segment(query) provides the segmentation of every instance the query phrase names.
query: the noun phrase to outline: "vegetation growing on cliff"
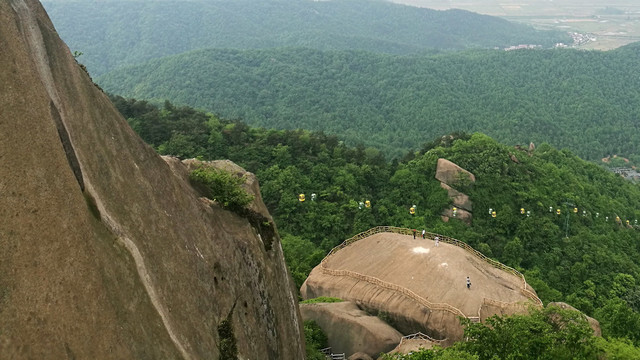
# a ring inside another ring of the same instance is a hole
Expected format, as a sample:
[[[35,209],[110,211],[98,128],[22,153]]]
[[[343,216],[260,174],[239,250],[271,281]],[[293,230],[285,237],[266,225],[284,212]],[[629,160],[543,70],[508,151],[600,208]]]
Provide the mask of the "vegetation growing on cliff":
[[[244,177],[238,177],[226,171],[201,166],[190,173],[190,180],[197,186],[205,190],[206,196],[224,207],[237,212],[243,209],[253,200],[253,196],[249,194],[242,187],[246,180]]]
[[[237,345],[234,333],[233,326],[232,317],[233,309],[224,320],[220,324],[218,327],[218,331],[219,343],[218,348],[220,355],[220,360],[234,360],[238,358],[238,354]]]

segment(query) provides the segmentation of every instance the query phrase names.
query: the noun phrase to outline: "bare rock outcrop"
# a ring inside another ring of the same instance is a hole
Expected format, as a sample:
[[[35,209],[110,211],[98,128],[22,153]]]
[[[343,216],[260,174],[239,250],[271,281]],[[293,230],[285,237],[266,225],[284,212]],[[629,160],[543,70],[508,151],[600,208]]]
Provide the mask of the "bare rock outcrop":
[[[440,241],[437,247],[432,239],[414,239],[412,235],[382,232],[366,237],[332,253],[319,266],[315,267],[300,289],[302,297],[306,299],[322,296],[335,297],[357,303],[359,307],[387,313],[396,329],[406,335],[421,332],[446,345],[463,338],[463,329],[458,320],[462,316],[481,321],[495,314],[526,313],[529,306],[539,306],[539,301],[529,286],[525,289],[521,277],[512,272],[505,271],[459,246]],[[466,287],[466,276],[470,276],[471,288]]]
[[[583,314],[593,331],[595,336],[601,336],[601,328],[598,320]],[[557,307],[565,310],[569,310],[578,312],[583,313],[579,311],[579,310],[568,304],[563,302],[551,302],[547,304],[547,307]]]
[[[462,182],[468,181],[472,183],[475,182],[475,175],[464,169],[452,162],[443,158],[439,158],[437,163],[437,167],[435,177],[438,180],[456,189],[456,184],[460,184]]]
[[[449,196],[452,200],[453,206],[443,211],[442,218],[444,222],[449,221],[450,218],[456,218],[461,220],[470,225],[472,218],[472,203],[467,195],[460,191],[475,182],[475,175],[446,159],[440,158],[437,163],[435,178],[441,182],[441,187],[447,191]]]
[[[10,359],[63,359],[220,358],[221,342],[236,342],[238,359],[301,359],[305,357],[299,310],[279,241],[266,250],[255,228],[246,218],[203,202],[187,180],[188,168],[180,162],[163,160],[135,134],[106,97],[89,78],[59,38],[40,3],[34,0],[8,0],[0,2],[0,135],[0,294],[0,357]],[[262,214],[267,211],[258,200],[252,206]],[[230,323],[232,331],[219,331],[220,325]]]
[[[443,211],[441,218],[444,222],[448,222],[450,219],[454,218],[465,222],[466,223],[470,224],[472,219],[472,213],[463,209],[457,208],[454,215],[454,211],[453,208],[448,208]]]
[[[334,353],[345,353],[347,357],[357,353],[363,353],[376,358],[380,353],[391,351],[400,341],[403,335],[376,316],[369,315],[352,302],[340,302],[336,303],[324,303],[300,304],[301,313],[304,320],[314,320],[323,330],[327,334],[329,345]]]
[[[445,183],[441,183],[441,187],[446,190],[447,190],[449,198],[453,199],[453,204],[459,209],[463,209],[469,212],[473,211],[472,203],[469,196],[459,191],[454,189]]]

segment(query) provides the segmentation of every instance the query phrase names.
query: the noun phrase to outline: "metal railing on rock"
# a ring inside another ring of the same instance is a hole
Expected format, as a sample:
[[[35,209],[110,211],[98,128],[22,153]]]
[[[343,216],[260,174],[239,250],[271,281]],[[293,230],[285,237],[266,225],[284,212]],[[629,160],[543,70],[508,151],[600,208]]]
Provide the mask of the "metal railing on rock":
[[[401,294],[432,310],[441,310],[450,312],[458,316],[467,317],[462,311],[455,307],[445,303],[433,303],[409,289],[395,284],[386,282],[380,279],[348,270],[339,269],[332,269],[322,266],[321,268],[324,273],[336,276],[346,276],[370,283],[372,284]]]
[[[416,333],[408,335],[402,337],[399,344],[398,343],[398,347],[402,347],[407,340],[424,340],[432,342],[432,343],[440,345],[446,341],[448,339],[437,340],[421,332]]]
[[[343,360],[347,359],[345,353],[333,353],[331,347],[327,347],[319,350],[325,357],[325,359],[330,360]]]
[[[442,342],[446,341],[446,339],[438,340],[431,337],[421,332],[416,333],[404,336],[402,338],[401,343],[403,339],[404,340],[410,340],[414,339],[427,340],[436,343]]]
[[[400,293],[411,298],[421,304],[433,310],[444,310],[460,316],[467,317],[462,311],[455,307],[444,303],[433,303],[422,297],[410,290],[395,284],[385,282],[377,278],[360,274],[352,271],[331,269],[326,266],[326,261],[331,255],[355,242],[373,235],[386,232],[407,235],[422,236],[412,229],[387,226],[378,226],[360,233],[346,240],[339,245],[333,248],[321,262],[321,271],[328,274],[339,276],[347,276],[359,279]],[[522,283],[520,291],[523,295],[531,300],[538,306],[543,306],[542,302],[535,293],[528,289],[528,285],[523,274],[516,270],[499,262],[489,258],[462,241],[443,235],[429,232],[424,235],[434,240],[437,236],[440,241],[462,248],[471,254],[489,264],[493,267],[512,274],[520,279]],[[512,306],[512,304],[492,300],[492,301]]]

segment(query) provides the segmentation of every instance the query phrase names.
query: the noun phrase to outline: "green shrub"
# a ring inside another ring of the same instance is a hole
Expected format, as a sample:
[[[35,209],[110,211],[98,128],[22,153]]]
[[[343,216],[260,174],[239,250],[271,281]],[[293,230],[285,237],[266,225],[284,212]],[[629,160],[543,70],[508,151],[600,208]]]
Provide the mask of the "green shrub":
[[[219,340],[218,349],[220,353],[220,360],[234,360],[238,359],[237,355],[238,351],[232,323],[232,312],[230,312],[225,320],[224,320],[219,324],[218,329]]]
[[[243,177],[237,177],[227,172],[213,168],[199,167],[191,172],[190,179],[193,184],[203,191],[205,196],[213,200],[225,208],[237,212],[243,209],[253,200],[253,196],[247,193],[242,187],[246,179]]]
[[[326,335],[314,320],[306,320],[303,324],[304,328],[305,338],[306,351],[308,360],[323,360],[326,358],[325,355],[320,352],[320,349],[327,348],[328,340]]]

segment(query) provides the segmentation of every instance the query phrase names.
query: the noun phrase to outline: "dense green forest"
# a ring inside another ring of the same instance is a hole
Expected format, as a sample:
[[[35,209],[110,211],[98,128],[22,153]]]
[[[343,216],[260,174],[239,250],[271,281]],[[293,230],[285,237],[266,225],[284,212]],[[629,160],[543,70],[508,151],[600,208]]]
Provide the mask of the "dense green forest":
[[[456,50],[470,48],[506,47],[521,44],[538,44],[548,48],[559,42],[572,43],[568,34],[554,31],[539,31],[525,25],[512,23],[502,19],[459,10],[441,11],[412,7],[374,0],[308,1],[288,0],[149,1],[42,1],[62,39],[73,49],[83,53],[82,61],[92,75],[96,76],[126,64],[137,64],[150,59],[205,48],[233,48],[240,49],[286,47],[305,47],[321,49],[358,49],[376,52],[403,54],[433,49]]]
[[[150,99],[165,99],[213,111],[225,118],[239,118],[254,126],[282,129],[302,128],[340,135],[350,145],[361,143],[381,150],[391,159],[433,138],[457,131],[480,131],[508,144],[549,143],[556,147],[570,149],[583,158],[592,160],[615,154],[631,157],[636,163],[640,162],[640,76],[640,43],[605,52],[562,49],[504,51],[488,50],[426,55],[399,56],[350,51],[323,51],[307,49],[235,50],[209,49],[151,61],[146,64],[115,71],[96,80],[108,91],[126,96]]]
[[[640,358],[640,350],[624,339],[595,337],[586,320],[577,313],[551,306],[543,310],[531,310],[530,314],[500,317],[496,316],[488,319],[483,323],[472,323],[465,320],[465,341],[461,341],[445,349],[436,346],[432,349],[416,351],[406,355],[398,354],[384,354],[378,359],[387,360],[526,360],[530,359],[543,360],[606,360],[634,360]]]
[[[172,154],[183,158],[230,159],[256,174],[260,180],[263,198],[277,225],[287,261],[295,281],[299,285],[330,249],[352,235],[377,225],[423,228],[457,238],[468,243],[485,254],[522,271],[544,302],[565,301],[600,320],[605,338],[625,338],[640,346],[640,239],[640,229],[636,223],[640,216],[640,187],[592,163],[583,161],[567,150],[558,150],[547,144],[539,144],[533,152],[503,145],[483,134],[452,134],[424,144],[420,151],[407,153],[400,161],[387,162],[378,149],[362,146],[350,147],[336,137],[303,130],[270,130],[250,127],[240,121],[227,121],[216,116],[186,107],[177,107],[167,102],[160,109],[146,102],[113,97],[114,103],[144,140],[163,154]],[[455,219],[444,223],[439,215],[450,202],[434,176],[437,158],[449,159],[475,174],[477,182],[465,190],[473,201],[474,215],[471,227]],[[362,207],[359,202],[371,200],[371,208]],[[297,196],[302,193],[307,195],[308,201],[300,202]],[[411,215],[408,208],[416,204],[416,215]],[[488,213],[493,208],[498,215],[494,218]],[[527,209],[529,215],[519,213],[521,208]]]

